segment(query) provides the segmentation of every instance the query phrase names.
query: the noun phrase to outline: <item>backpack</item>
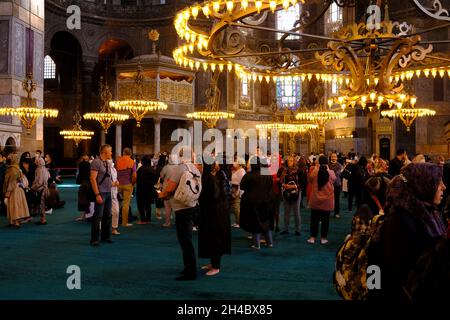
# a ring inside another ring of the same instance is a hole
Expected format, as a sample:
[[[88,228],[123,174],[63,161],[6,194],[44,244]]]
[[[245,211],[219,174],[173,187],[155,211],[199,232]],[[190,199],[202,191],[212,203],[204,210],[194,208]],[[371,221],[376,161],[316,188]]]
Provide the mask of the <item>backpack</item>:
[[[174,195],[174,199],[182,203],[188,207],[196,207],[199,199],[202,188],[201,181],[201,176],[198,172],[197,168],[191,164],[185,164],[189,168],[182,175],[178,186]]]
[[[384,215],[380,214],[370,218],[360,216],[356,213],[352,221],[352,233],[346,239],[337,252],[336,259],[335,270],[333,278],[337,293],[345,300],[365,300],[368,294],[367,281],[367,276],[366,272],[368,267],[368,251],[371,241],[375,240],[376,235],[384,220]]]

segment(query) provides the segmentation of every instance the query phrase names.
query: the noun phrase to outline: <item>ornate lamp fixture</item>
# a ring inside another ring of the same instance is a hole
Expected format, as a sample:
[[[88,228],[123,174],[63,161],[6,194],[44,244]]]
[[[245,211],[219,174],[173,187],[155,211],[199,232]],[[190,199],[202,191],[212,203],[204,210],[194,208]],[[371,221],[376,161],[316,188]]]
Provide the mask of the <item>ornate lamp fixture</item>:
[[[404,93],[400,93],[392,95],[385,95],[375,92],[377,91],[372,91],[368,94],[351,96],[340,96],[333,99],[329,99],[327,103],[330,108],[337,104],[345,111],[348,106],[354,108],[357,106],[361,107],[363,110],[368,106],[369,111],[373,111],[375,106],[379,111],[382,106],[387,106],[391,108],[395,106],[400,109],[404,104],[409,102],[413,105],[416,103],[417,99],[415,96],[408,95]]]
[[[74,122],[73,128],[72,130],[68,130],[62,131],[60,133],[64,138],[65,139],[70,140],[74,140],[76,146],[78,147],[80,141],[85,140],[91,140],[95,133],[91,131],[86,131],[82,130],[81,123],[82,118],[80,114],[78,108],[73,118]]]
[[[189,113],[186,115],[189,119],[198,120],[205,122],[209,128],[214,128],[219,120],[224,119],[234,119],[236,114],[222,111],[219,111],[220,97],[221,93],[217,85],[218,78],[221,73],[215,72],[212,76],[210,86],[206,91],[206,96],[208,100],[206,107],[204,111]]]
[[[168,109],[167,104],[159,101],[154,101],[144,100],[144,92],[143,94],[144,80],[145,78],[143,74],[142,66],[138,66],[138,70],[135,79],[135,83],[137,92],[137,96],[136,100],[111,101],[108,105],[112,108],[121,111],[126,111],[130,112],[132,116],[136,119],[137,123],[137,127],[141,127],[141,122],[147,113],[157,111],[164,111]]]
[[[408,133],[412,125],[417,118],[429,116],[436,116],[436,111],[430,109],[424,108],[415,108],[415,99],[413,102],[409,101],[406,107],[396,108],[389,110],[385,110],[380,113],[384,117],[394,118],[398,117],[404,124],[406,127]]]
[[[129,116],[124,114],[118,113],[113,113],[110,111],[109,102],[111,101],[112,95],[109,89],[107,82],[105,80],[105,84],[103,84],[103,76],[100,79],[99,91],[101,99],[101,109],[99,113],[88,113],[83,116],[84,119],[89,120],[93,120],[99,122],[106,134],[107,134],[110,127],[113,123],[118,122],[122,122],[128,120]]]
[[[40,117],[51,118],[57,118],[59,111],[55,109],[51,109],[39,108],[33,106],[32,94],[36,89],[36,84],[34,80],[32,74],[27,74],[26,78],[23,82],[22,86],[24,91],[27,92],[26,105],[15,108],[16,107],[6,107],[0,109],[0,116],[17,116],[21,121],[23,125],[26,129],[26,134],[30,136],[32,127],[36,124],[36,122]]]
[[[315,124],[307,123],[294,123],[290,120],[291,116],[291,110],[285,109],[284,121],[278,121],[278,114],[279,108],[276,99],[272,102],[272,121],[269,123],[265,123],[256,125],[256,129],[261,130],[266,130],[268,133],[272,130],[276,130],[281,133],[290,133],[294,134],[299,133],[304,133],[310,130],[316,129],[319,127]]]
[[[327,122],[338,119],[343,119],[347,117],[347,112],[337,112],[329,110],[323,108],[319,108],[315,110],[310,110],[302,112],[296,113],[296,119],[302,121],[310,121],[316,124],[320,129],[324,127]]]
[[[174,50],[173,55],[176,63],[194,70],[215,71],[234,70],[239,77],[258,82],[271,82],[286,77],[311,80],[313,78],[326,82],[334,81],[342,85],[342,95],[351,97],[368,95],[372,92],[387,99],[401,92],[403,88],[402,81],[421,76],[450,76],[450,58],[437,54],[431,55],[433,48],[432,43],[440,43],[422,41],[420,34],[448,26],[444,24],[417,32],[410,24],[390,21],[386,4],[384,21],[378,24],[354,24],[344,27],[330,37],[308,34],[301,31],[305,28],[318,21],[334,1],[330,0],[312,3],[317,4],[318,15],[309,17],[309,12],[304,7],[299,20],[291,30],[280,30],[264,26],[269,14],[308,1],[286,0],[252,1],[240,0],[226,1],[210,0],[199,4],[195,4],[177,14],[174,23],[178,36],[186,43]],[[283,35],[277,46],[257,43],[244,33],[252,30]],[[284,42],[290,36],[299,36],[316,39],[320,44],[324,40],[328,41],[327,46],[301,47],[293,49]],[[354,6],[355,1],[335,1],[339,6]],[[311,59],[308,55],[315,52],[315,58]],[[202,23],[197,22],[198,17],[202,17]],[[358,101],[350,100],[356,105]]]

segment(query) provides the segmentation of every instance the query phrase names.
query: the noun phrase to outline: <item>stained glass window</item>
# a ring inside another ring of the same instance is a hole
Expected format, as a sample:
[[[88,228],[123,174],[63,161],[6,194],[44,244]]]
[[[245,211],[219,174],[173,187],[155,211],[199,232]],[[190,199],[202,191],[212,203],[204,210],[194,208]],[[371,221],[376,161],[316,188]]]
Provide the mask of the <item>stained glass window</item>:
[[[301,88],[301,79],[295,80],[289,77],[288,77],[277,80],[277,100],[280,107],[283,108],[295,109],[299,107],[301,102],[302,95]]]
[[[300,12],[301,8],[300,4],[297,4],[297,5],[289,7],[287,11],[283,9],[280,10],[276,12],[276,25],[277,29],[287,31],[293,29],[294,27],[295,22],[299,20],[300,18]],[[277,34],[278,39],[282,39],[280,38],[284,35],[280,33]],[[289,40],[290,39],[298,39],[299,37],[290,36]]]
[[[342,19],[342,8],[338,6],[335,2],[333,2],[330,7],[330,22],[334,23],[336,22],[340,22]]]
[[[248,78],[245,77],[241,79],[242,83],[241,81],[242,86],[241,91],[241,95],[244,97],[248,97],[249,93],[249,87]]]
[[[56,77],[56,65],[55,63],[49,55],[46,55],[44,59],[44,79],[55,79]]]

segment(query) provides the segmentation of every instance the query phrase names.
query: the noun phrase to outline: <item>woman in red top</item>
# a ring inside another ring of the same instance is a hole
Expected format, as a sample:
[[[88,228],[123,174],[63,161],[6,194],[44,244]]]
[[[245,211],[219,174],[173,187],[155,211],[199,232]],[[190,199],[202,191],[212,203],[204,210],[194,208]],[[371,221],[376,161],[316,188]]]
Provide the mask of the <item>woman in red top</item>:
[[[328,158],[325,156],[320,156],[318,164],[310,174],[308,181],[311,185],[311,193],[309,201],[309,205],[311,209],[311,229],[310,237],[307,243],[314,244],[317,237],[319,226],[319,222],[321,222],[321,243],[324,244],[328,243],[327,236],[328,236],[330,212],[334,209],[334,187],[333,185],[336,178],[334,171],[329,169],[328,164]]]

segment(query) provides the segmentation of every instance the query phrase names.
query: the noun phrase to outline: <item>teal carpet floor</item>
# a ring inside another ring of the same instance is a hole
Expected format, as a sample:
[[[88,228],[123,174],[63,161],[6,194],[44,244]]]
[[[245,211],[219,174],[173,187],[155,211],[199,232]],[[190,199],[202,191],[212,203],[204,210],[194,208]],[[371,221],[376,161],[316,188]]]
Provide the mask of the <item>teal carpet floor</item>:
[[[68,185],[60,187],[62,199],[67,201],[65,208],[54,211],[49,217],[47,226],[37,226],[32,223],[25,225],[19,230],[5,228],[7,222],[4,216],[0,217],[0,299],[61,299],[174,300],[204,299],[225,300],[255,299],[268,300],[331,300],[340,299],[333,288],[332,277],[336,250],[350,228],[351,217],[344,202],[342,219],[331,218],[329,244],[324,246],[319,244],[311,245],[306,242],[309,235],[309,210],[302,209],[302,236],[275,234],[275,246],[272,250],[264,247],[258,252],[252,250],[246,233],[241,230],[232,230],[232,255],[223,257],[221,273],[214,277],[206,277],[200,271],[198,281],[178,282],[174,279],[183,268],[180,249],[178,245],[174,227],[167,229],[161,227],[162,221],[153,219],[153,225],[143,226],[136,225],[128,229],[121,229],[122,235],[113,238],[116,242],[95,248],[89,246],[90,228],[89,223],[73,221],[79,216],[76,210],[77,187]],[[66,271],[72,264],[81,268],[81,290],[68,290],[66,284],[69,275]],[[210,262],[200,259],[199,266]],[[197,238],[195,234],[194,242],[197,246]],[[137,212],[134,205],[133,214]]]

